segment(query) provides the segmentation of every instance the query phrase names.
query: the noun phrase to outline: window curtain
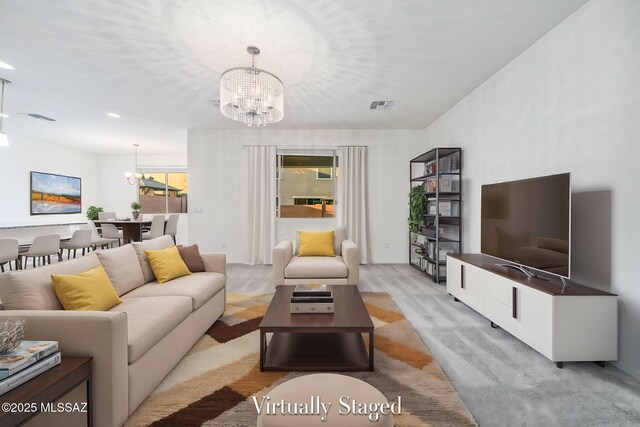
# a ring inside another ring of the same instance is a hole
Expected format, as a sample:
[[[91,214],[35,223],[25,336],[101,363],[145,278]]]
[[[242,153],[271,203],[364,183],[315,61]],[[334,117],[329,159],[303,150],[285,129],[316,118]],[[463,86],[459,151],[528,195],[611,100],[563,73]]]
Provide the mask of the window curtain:
[[[248,208],[249,264],[253,265],[260,264],[272,264],[272,250],[275,245],[276,233],[276,146],[248,146],[248,153],[249,178],[248,185]]]
[[[345,227],[349,239],[355,242],[360,252],[361,263],[366,264],[369,259],[368,209],[367,172],[367,147],[344,146],[338,148],[338,161],[339,167],[337,207],[337,222],[339,227]]]

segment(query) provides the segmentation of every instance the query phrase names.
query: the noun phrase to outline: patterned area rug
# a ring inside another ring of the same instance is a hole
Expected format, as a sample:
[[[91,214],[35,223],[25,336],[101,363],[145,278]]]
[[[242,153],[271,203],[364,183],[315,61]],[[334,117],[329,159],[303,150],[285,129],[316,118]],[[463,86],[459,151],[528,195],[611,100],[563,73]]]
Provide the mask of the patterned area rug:
[[[252,295],[232,293],[227,296],[227,306],[224,316],[216,322],[128,420],[125,426],[256,426],[257,415],[251,399],[252,394],[262,396],[278,384],[305,373],[259,372],[259,337],[258,326],[273,294]],[[359,372],[346,374],[363,380],[380,390],[391,401],[402,395],[402,414],[394,417],[394,426],[461,426],[476,425],[474,420],[450,382],[391,298],[385,293],[364,292],[362,295],[375,326],[375,372]]]

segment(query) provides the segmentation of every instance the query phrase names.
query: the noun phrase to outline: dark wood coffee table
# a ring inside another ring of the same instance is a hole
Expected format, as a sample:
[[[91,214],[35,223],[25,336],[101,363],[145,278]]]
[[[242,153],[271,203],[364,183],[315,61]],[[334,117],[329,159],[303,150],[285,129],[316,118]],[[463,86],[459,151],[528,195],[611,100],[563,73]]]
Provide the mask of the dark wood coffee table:
[[[374,326],[356,285],[338,285],[328,286],[333,290],[335,313],[291,314],[289,304],[294,286],[280,285],[275,294],[259,327],[260,333],[260,371],[374,371]],[[368,354],[363,338],[362,333],[368,333],[369,349]],[[267,344],[267,333],[273,334]]]

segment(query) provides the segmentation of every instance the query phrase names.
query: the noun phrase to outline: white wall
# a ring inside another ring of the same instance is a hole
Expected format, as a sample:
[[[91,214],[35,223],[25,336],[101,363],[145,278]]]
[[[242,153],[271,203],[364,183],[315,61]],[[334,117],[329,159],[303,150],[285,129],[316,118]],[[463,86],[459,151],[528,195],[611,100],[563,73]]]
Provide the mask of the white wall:
[[[451,145],[464,147],[464,251],[477,253],[480,248],[480,184],[570,171],[574,194],[602,190],[611,191],[611,285],[584,270],[574,269],[571,276],[619,294],[620,307],[620,354],[618,366],[640,379],[640,341],[637,336],[640,323],[640,287],[637,276],[637,259],[640,254],[640,169],[637,164],[640,154],[640,3],[636,0],[592,0],[568,18],[427,128],[425,137],[431,147]],[[589,244],[589,228],[572,237],[573,243]],[[588,252],[583,248],[574,247],[574,254]]]
[[[276,130],[251,128],[244,130],[219,130],[193,129],[188,131],[188,159],[190,178],[190,190],[189,233],[191,242],[197,243],[206,250],[226,253],[230,262],[246,262],[248,257],[246,226],[247,218],[247,154],[243,145],[263,144],[285,146],[308,146],[367,145],[369,149],[369,199],[371,263],[407,262],[408,252],[407,209],[408,197],[408,162],[415,154],[423,135],[423,131],[407,130]],[[301,228],[323,228],[333,226],[333,220],[311,219],[278,219],[278,238],[291,238],[294,230]]]
[[[135,159],[133,153],[122,155],[100,155],[98,159],[99,205],[106,211],[115,211],[118,217],[131,217],[131,203],[137,199],[137,186],[129,184],[124,178],[124,172],[135,172]],[[187,167],[187,155],[154,155],[141,153],[138,157],[139,167]],[[188,215],[182,214],[178,223],[178,229],[177,240],[178,244],[188,244]]]
[[[98,159],[96,155],[50,143],[14,135],[9,135],[10,147],[0,147],[0,207],[0,224],[61,223],[86,221],[85,213],[88,206],[95,204],[98,197]],[[30,216],[30,171],[45,172],[80,177],[82,181],[82,214],[46,215]]]

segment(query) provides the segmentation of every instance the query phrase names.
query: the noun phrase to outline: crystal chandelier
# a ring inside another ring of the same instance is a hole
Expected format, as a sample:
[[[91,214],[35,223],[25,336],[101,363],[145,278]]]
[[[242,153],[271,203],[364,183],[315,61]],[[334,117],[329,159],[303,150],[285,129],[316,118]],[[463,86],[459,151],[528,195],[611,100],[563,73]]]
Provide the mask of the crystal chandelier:
[[[222,74],[220,85],[220,108],[223,115],[231,119],[244,123],[248,126],[256,125],[263,126],[280,121],[284,115],[284,91],[282,81],[271,73],[255,67],[255,56],[261,52],[258,47],[248,46],[247,51],[252,57],[251,67],[241,67],[229,69]]]

